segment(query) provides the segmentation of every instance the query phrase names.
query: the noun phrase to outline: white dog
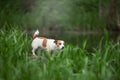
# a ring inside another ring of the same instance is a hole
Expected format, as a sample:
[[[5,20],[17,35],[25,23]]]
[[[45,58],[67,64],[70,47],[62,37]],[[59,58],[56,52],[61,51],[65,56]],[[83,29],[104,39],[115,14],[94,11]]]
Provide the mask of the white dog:
[[[39,48],[45,50],[51,54],[52,55],[54,51],[55,51],[59,50],[64,49],[64,41],[62,40],[60,40],[48,39],[44,37],[39,37],[38,34],[39,36],[39,31],[38,30],[34,33],[33,37],[32,46],[32,53],[34,57],[36,54],[37,49]]]

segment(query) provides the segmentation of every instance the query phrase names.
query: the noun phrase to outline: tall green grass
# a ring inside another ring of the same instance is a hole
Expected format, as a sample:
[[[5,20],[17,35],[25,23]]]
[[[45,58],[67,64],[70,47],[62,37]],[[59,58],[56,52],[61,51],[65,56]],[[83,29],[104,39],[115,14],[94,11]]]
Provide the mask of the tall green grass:
[[[66,48],[63,50],[65,51],[57,52],[52,60],[51,61],[50,56],[46,55],[49,53],[38,51],[38,57],[33,59],[31,55],[31,44],[32,38],[25,34],[20,30],[18,29],[12,29],[10,30],[0,30],[0,80],[118,80],[120,79],[119,74],[120,76],[120,44],[107,41],[106,42],[105,44],[102,44],[102,41],[99,43],[97,48],[93,47],[93,49],[92,51],[88,51],[86,48],[86,46],[88,45],[86,40],[83,44],[82,42],[82,47],[77,47],[72,45],[66,44]]]

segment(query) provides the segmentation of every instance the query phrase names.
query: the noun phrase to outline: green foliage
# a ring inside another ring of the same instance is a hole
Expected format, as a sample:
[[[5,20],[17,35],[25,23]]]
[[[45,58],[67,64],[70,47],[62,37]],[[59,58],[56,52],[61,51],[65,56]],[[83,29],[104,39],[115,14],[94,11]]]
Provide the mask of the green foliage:
[[[100,43],[98,43],[98,48],[94,47],[92,48],[94,48],[92,52],[88,50],[87,49],[88,44],[89,45],[87,40],[82,43],[82,47],[78,47],[68,44],[64,50],[65,51],[57,52],[52,60],[51,58],[50,60],[50,56],[46,55],[49,53],[38,51],[38,57],[33,59],[31,55],[31,43],[32,39],[28,36],[18,29],[12,29],[8,31],[3,29],[1,30],[0,31],[0,71],[0,79],[2,80],[6,79],[4,80],[118,80],[120,79],[119,75],[120,75],[120,50],[120,44],[118,43],[108,42],[108,41],[103,44],[101,43],[103,43],[102,39]]]
[[[105,1],[97,0],[34,0],[29,0],[25,1],[21,0],[8,1],[10,0],[2,1],[4,0],[0,1],[0,26],[4,26],[6,24],[15,24],[20,25],[24,28],[34,28],[39,27],[39,28],[43,27],[47,28],[52,27],[64,27],[64,29],[82,29],[96,29],[105,28],[106,26],[107,15],[106,12],[108,8],[109,4],[109,0],[103,0]],[[100,19],[99,21],[99,17],[100,11],[99,13],[100,8],[98,7],[102,7],[101,10],[103,9],[104,14],[101,21]],[[119,9],[120,8],[116,9],[119,10]]]

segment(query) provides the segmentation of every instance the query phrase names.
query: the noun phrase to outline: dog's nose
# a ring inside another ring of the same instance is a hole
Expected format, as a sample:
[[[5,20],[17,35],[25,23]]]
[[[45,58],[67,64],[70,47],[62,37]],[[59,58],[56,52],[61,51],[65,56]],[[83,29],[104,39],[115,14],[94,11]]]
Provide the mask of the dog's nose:
[[[64,46],[61,48],[64,49]]]

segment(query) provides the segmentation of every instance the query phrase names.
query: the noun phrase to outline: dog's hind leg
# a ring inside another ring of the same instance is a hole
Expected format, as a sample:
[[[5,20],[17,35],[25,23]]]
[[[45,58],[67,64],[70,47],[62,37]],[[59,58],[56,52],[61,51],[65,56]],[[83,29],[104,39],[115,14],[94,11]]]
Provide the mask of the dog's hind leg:
[[[38,49],[39,48],[33,48],[32,51],[32,55],[35,56]]]

